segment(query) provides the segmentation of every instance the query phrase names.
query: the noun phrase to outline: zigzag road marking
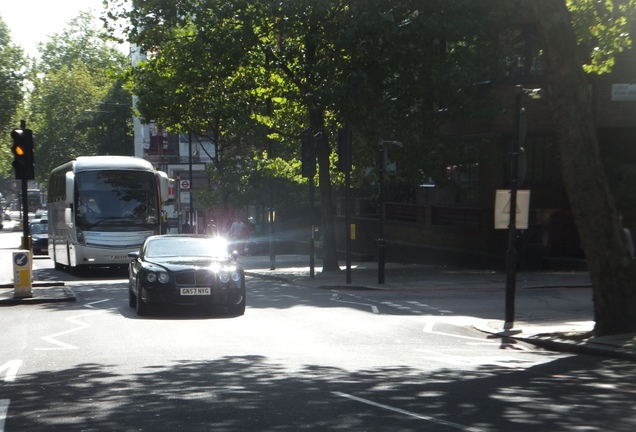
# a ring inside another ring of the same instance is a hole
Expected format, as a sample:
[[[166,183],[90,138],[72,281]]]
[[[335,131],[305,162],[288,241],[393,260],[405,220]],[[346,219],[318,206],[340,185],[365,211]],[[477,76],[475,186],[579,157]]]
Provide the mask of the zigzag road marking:
[[[74,349],[78,349],[78,347],[68,343],[57,340],[58,337],[90,327],[90,325],[78,319],[89,315],[90,316],[107,311],[107,309],[96,309],[93,305],[109,301],[110,299],[104,299],[84,305],[88,308],[95,309],[94,311],[72,317],[66,318],[66,320],[76,325],[77,327],[50,335],[42,337],[42,339],[58,347],[53,348],[35,348],[38,350],[45,350],[64,349],[69,350]]]

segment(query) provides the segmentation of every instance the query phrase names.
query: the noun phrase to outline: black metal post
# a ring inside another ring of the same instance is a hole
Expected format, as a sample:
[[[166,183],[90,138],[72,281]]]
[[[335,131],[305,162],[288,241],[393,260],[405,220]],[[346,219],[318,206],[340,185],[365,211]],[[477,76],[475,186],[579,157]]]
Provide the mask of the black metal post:
[[[27,250],[31,248],[31,243],[29,240],[29,236],[28,199],[28,181],[24,175],[21,181],[22,213],[23,234],[22,243],[22,249]]]
[[[189,221],[191,233],[194,227],[193,218],[194,207],[193,204],[193,192],[192,194],[193,186],[193,180],[192,157],[192,134],[190,131],[188,135],[189,151],[189,196],[190,194],[189,202],[190,216],[189,214],[190,223]]]
[[[378,198],[378,215],[379,227],[378,250],[378,284],[384,284],[385,278],[385,250],[384,227],[384,184],[383,186],[384,178],[385,164],[384,145],[384,141],[380,140],[379,146],[378,165],[378,185],[379,189]]]
[[[274,248],[274,221],[275,215],[274,208],[270,206],[269,211],[269,241],[270,263],[270,270],[276,270],[276,260]],[[273,191],[270,191],[270,205],[272,204],[273,200]]]
[[[310,229],[311,229],[309,241],[309,256],[310,274],[310,278],[314,278],[315,272],[315,235],[314,212],[314,179],[313,175],[308,177],[309,189],[309,213]]]
[[[515,305],[516,273],[517,258],[516,247],[516,237],[517,233],[516,226],[518,175],[519,173],[518,160],[520,149],[521,96],[523,91],[522,86],[518,85],[515,88],[514,118],[515,128],[513,139],[510,144],[510,151],[509,153],[511,161],[510,182],[510,207],[508,233],[508,247],[506,257],[506,288],[505,311],[505,318],[504,329],[512,329],[514,325]]]
[[[345,203],[346,207],[345,212],[346,242],[346,284],[352,284],[352,268],[351,249],[352,245],[351,230],[351,205],[350,201],[351,197],[350,187],[351,181],[351,166],[350,162],[351,158],[351,143],[349,140],[347,148],[347,154],[348,158],[347,165],[347,169],[345,175]]]

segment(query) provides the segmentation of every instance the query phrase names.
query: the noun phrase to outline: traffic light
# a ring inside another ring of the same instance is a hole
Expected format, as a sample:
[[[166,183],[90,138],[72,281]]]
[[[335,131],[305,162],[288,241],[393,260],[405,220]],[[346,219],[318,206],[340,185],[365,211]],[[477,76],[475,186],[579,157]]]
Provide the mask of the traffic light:
[[[15,129],[10,133],[13,140],[13,144],[11,149],[14,156],[12,164],[15,170],[15,178],[22,180],[30,180],[34,179],[34,166],[33,139],[32,130],[24,128],[22,129]]]

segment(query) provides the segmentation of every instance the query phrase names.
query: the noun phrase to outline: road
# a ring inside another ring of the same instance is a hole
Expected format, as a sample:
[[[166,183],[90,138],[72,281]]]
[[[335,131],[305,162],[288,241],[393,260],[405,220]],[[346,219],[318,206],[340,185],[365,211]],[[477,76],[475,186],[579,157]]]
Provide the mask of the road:
[[[252,278],[248,280],[248,307],[245,315],[237,318],[188,309],[155,311],[150,317],[139,318],[127,304],[127,281],[105,271],[77,278],[54,270],[47,258],[34,260],[38,273],[53,279],[64,279],[77,296],[77,302],[0,307],[0,432],[33,431],[328,431],[631,431],[636,424],[636,371],[633,363],[596,357],[549,352],[488,337],[472,328],[473,317],[456,311],[470,311],[470,292],[458,293],[449,299],[434,293],[312,289]],[[0,233],[0,259],[17,234]]]

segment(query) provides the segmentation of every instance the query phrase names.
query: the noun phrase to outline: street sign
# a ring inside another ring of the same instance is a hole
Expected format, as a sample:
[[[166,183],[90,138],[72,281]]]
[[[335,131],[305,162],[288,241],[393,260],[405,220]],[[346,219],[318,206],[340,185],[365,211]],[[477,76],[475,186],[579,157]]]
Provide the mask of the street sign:
[[[510,220],[510,208],[511,190],[497,190],[496,194],[494,218],[495,224],[495,229],[505,229],[509,228]],[[528,229],[530,190],[518,190],[517,193],[515,225],[516,229]]]
[[[187,180],[182,180],[180,183],[181,190],[182,189],[190,189],[190,182]]]

